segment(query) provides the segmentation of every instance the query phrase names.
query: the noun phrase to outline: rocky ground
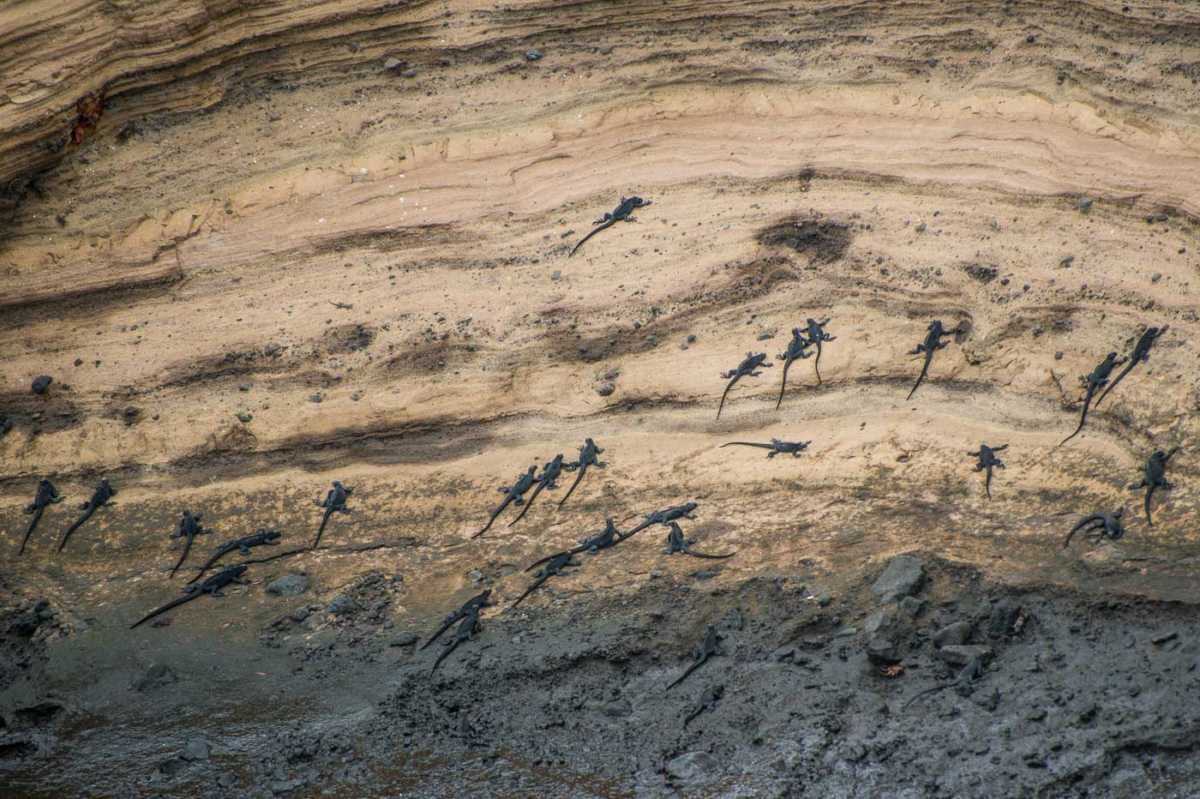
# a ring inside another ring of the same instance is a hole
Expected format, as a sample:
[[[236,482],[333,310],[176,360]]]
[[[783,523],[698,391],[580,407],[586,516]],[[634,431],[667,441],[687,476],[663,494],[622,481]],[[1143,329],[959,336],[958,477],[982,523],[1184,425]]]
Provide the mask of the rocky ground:
[[[580,3],[324,0],[233,5],[29,0],[0,9],[0,417],[0,622],[0,776],[22,796],[528,796],[1191,796],[1197,792],[1196,517],[1197,301],[1199,13],[1191,3]],[[700,505],[686,529],[701,551],[738,553],[722,562],[663,555],[659,528],[592,557],[515,608],[529,562],[601,529],[689,499]],[[521,523],[472,540],[505,486],[530,464],[573,454],[589,435],[606,453],[561,511],[549,490]],[[216,544],[266,526],[283,531],[281,545],[249,554],[248,582],[129,630],[140,615],[171,599]],[[780,367],[740,382],[715,421],[723,373],[753,349],[775,357],[805,318],[831,319],[818,385],[811,360],[795,364],[778,411]],[[1170,326],[1151,354],[1062,447],[1081,410],[1078,378],[1152,324]],[[480,634],[429,675],[439,649],[414,642],[482,586],[494,591]],[[1149,526],[1130,488],[1153,449],[1179,446]],[[921,365],[909,355],[935,317],[957,331],[911,402],[904,399]],[[1075,519],[1126,505],[1124,538],[1061,544]],[[169,533],[185,508],[207,525],[179,578],[167,577],[180,552]],[[632,193],[654,202],[567,256],[595,219]],[[57,553],[58,539],[103,475],[119,492]],[[313,552],[318,500],[336,478],[355,491]],[[46,476],[63,492],[18,558],[36,482]],[[989,501],[969,455],[980,443],[1009,444]],[[799,460],[719,444],[774,437],[813,442]],[[669,692],[711,623],[722,634],[722,652]],[[984,666],[978,680],[955,682],[973,657]]]

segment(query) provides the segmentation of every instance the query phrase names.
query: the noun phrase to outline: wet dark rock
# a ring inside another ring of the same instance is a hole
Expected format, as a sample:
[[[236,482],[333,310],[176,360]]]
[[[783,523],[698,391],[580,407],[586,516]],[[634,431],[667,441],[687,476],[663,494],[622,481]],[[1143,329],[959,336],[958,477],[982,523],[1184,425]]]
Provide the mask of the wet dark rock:
[[[872,587],[872,592],[884,602],[893,602],[917,592],[924,583],[925,575],[923,563],[919,558],[909,555],[894,556]]]
[[[531,49],[525,53],[525,59],[530,62],[535,62],[540,60],[544,57],[541,51],[535,49]]]
[[[948,625],[937,631],[933,638],[933,643],[940,648],[949,645],[961,645],[967,643],[972,631],[972,626],[969,622],[959,621]]]
[[[988,636],[994,639],[1006,637],[1012,632],[1020,612],[1020,608],[1006,599],[1001,599],[992,609],[988,623]]]
[[[1077,209],[1082,213],[1086,214],[1090,211],[1094,203],[1094,199],[1087,197],[1082,197],[1077,202]]]
[[[31,705],[16,709],[13,714],[18,726],[31,727],[37,727],[44,726],[50,723],[66,709],[62,704],[52,701],[44,701]]]
[[[894,641],[888,636],[878,635],[871,638],[867,644],[867,656],[871,662],[877,665],[890,665],[900,661],[899,651]]]
[[[52,377],[45,375],[37,376],[32,382],[31,387],[32,392],[36,395],[44,395],[53,381]]]
[[[413,645],[417,643],[419,639],[415,633],[409,632],[397,634],[388,644],[393,647],[404,647]]]
[[[289,574],[275,580],[268,584],[266,589],[269,594],[280,596],[295,596],[303,593],[309,589],[309,580],[305,575],[299,574]]]
[[[37,751],[37,747],[30,738],[16,735],[0,736],[0,760],[19,759],[34,755]]]
[[[135,690],[141,693],[151,692],[177,682],[178,676],[175,671],[165,664],[152,664],[141,677],[136,680],[133,686]]]
[[[186,761],[200,761],[209,760],[211,749],[207,741],[198,738],[189,740],[185,745],[179,756]]]
[[[963,270],[973,279],[985,284],[990,282],[998,277],[999,270],[996,266],[975,263],[964,265]]]
[[[243,423],[247,423],[251,422],[253,418],[252,414],[245,412],[239,412],[236,417]]]
[[[346,595],[339,595],[332,600],[327,608],[327,612],[336,615],[349,615],[358,611],[362,608],[353,597]]]
[[[307,606],[302,606],[295,609],[288,614],[288,618],[292,621],[298,623],[305,621],[311,614],[311,608]]]
[[[599,396],[606,397],[612,395],[615,391],[616,385],[611,381],[606,380],[601,382],[596,388],[596,392]]]
[[[54,614],[47,600],[39,600],[29,609],[17,615],[10,624],[9,632],[20,637],[27,638],[32,637],[37,630],[45,623],[53,619]]]
[[[821,593],[816,597],[817,604],[821,607],[828,607],[833,601],[833,597],[827,593]]]
[[[986,663],[992,656],[992,651],[989,647],[981,645],[947,645],[938,650],[938,656],[945,662],[953,666],[964,666],[972,659],[977,657]]]
[[[665,765],[668,776],[681,783],[697,783],[709,780],[717,773],[718,763],[713,756],[705,752],[689,752],[674,758]]]

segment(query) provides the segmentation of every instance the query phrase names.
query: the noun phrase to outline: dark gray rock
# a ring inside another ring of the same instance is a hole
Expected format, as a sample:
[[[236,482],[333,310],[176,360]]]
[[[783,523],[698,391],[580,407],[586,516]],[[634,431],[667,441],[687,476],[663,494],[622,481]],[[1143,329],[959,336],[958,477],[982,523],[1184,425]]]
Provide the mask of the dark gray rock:
[[[535,62],[540,60],[543,58],[543,54],[540,50],[532,49],[527,51],[525,55],[525,59],[530,62]]]
[[[899,606],[899,611],[909,618],[914,619],[920,615],[924,611],[927,604],[925,600],[910,596],[900,599]]]
[[[870,661],[878,665],[890,665],[900,661],[898,649],[894,641],[886,636],[878,635],[871,638],[867,644],[867,655]]]
[[[612,381],[604,380],[595,388],[596,392],[599,396],[606,397],[612,395],[615,391],[615,385]]]
[[[1005,637],[1011,633],[1021,609],[1006,599],[1001,599],[992,609],[988,624],[988,634],[993,639]]]
[[[185,745],[179,756],[186,761],[200,761],[209,760],[211,749],[207,741],[200,739],[191,739]]]
[[[884,602],[893,602],[917,592],[924,583],[925,573],[922,561],[917,557],[910,555],[900,555],[892,559],[872,587],[872,592]]]
[[[402,647],[414,645],[419,640],[417,634],[410,632],[405,632],[397,635],[389,642],[389,645],[393,647]]]
[[[143,693],[148,693],[177,682],[178,676],[175,671],[165,664],[152,664],[142,676],[135,681],[133,686],[136,691]]]
[[[940,648],[949,645],[959,645],[966,644],[970,637],[972,630],[972,626],[969,622],[959,621],[948,625],[937,631],[933,638],[933,643]]]
[[[965,666],[972,658],[977,657],[986,663],[992,656],[992,651],[989,647],[981,645],[947,645],[938,650],[938,656],[947,663],[953,666]]]
[[[331,601],[327,608],[328,612],[334,615],[348,615],[358,611],[360,607],[353,597],[344,594],[336,597]]]
[[[309,580],[305,575],[299,574],[288,574],[269,583],[266,589],[269,594],[280,596],[295,596],[303,593],[309,589]]]
[[[45,375],[37,376],[32,382],[31,389],[35,395],[44,395],[53,381],[52,377]]]

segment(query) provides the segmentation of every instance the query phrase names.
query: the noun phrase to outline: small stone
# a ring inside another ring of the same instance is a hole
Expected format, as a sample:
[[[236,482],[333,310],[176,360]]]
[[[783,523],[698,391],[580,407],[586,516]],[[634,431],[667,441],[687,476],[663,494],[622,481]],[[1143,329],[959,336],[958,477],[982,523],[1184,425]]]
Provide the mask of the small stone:
[[[923,612],[927,604],[925,600],[910,596],[901,599],[899,603],[900,611],[911,618],[915,618]]]
[[[716,759],[711,755],[705,752],[690,752],[678,756],[669,761],[666,765],[667,774],[674,779],[684,783],[694,783],[703,781],[713,776],[718,766]]]
[[[247,423],[251,422],[253,418],[252,414],[243,411],[238,413],[237,416],[240,422]]]
[[[472,570],[468,573],[468,577],[473,583],[477,584],[483,580],[483,576],[482,572],[476,569],[477,570]]]
[[[1061,351],[1056,351],[1054,357],[1056,361],[1060,361],[1064,358],[1064,353]]]
[[[74,366],[79,367],[85,362],[81,359],[77,358],[74,362]]]
[[[268,584],[266,590],[270,594],[280,596],[295,596],[303,593],[309,589],[309,579],[303,574],[288,574],[277,579]]]
[[[989,647],[981,645],[947,645],[938,650],[938,656],[945,662],[953,666],[965,666],[972,658],[978,658],[982,661],[990,660],[992,656],[992,651]]]
[[[319,393],[315,393],[309,397],[309,401],[313,403],[321,403],[323,400],[323,396]]]
[[[407,63],[394,57],[388,57],[384,62],[384,68],[389,71],[395,71],[403,67]]]
[[[686,343],[691,344],[697,342],[697,337],[693,334],[689,334],[686,338]]]
[[[933,640],[934,645],[940,648],[949,645],[961,645],[966,643],[970,636],[972,628],[971,623],[964,621],[959,621],[948,625],[940,630],[934,635]]]
[[[1006,637],[1012,631],[1021,609],[1005,599],[996,603],[991,612],[988,625],[988,634],[993,639]]]
[[[404,647],[416,644],[419,639],[415,633],[409,632],[405,632],[397,635],[389,642],[389,646],[394,647]]]
[[[601,382],[596,388],[596,392],[599,396],[606,397],[612,395],[615,391],[615,384],[611,381],[606,381]]]
[[[527,51],[525,55],[525,59],[530,62],[535,62],[540,60],[543,58],[543,54],[538,50],[532,49]]]
[[[242,383],[238,385],[238,390],[242,392],[246,392],[250,391],[251,387],[251,383]]]
[[[32,392],[36,395],[44,395],[53,381],[52,377],[46,375],[42,375],[35,378],[32,382],[31,386]]]
[[[896,645],[890,638],[878,634],[869,640],[867,646],[867,655],[870,660],[877,665],[889,665],[899,662],[900,658]]]
[[[1072,255],[1068,255],[1062,258],[1061,257],[1059,264],[1060,268],[1070,268],[1076,258]]]
[[[1089,213],[1095,201],[1092,198],[1084,197],[1077,200],[1077,209],[1083,214]]]
[[[560,270],[555,270],[551,273],[550,278],[551,280],[556,282],[561,280],[562,275]]]
[[[818,595],[816,599],[817,602],[820,607],[827,607],[833,602],[833,598],[829,593],[823,593]]]
[[[1156,272],[1151,275],[1151,283],[1158,283],[1162,278],[1162,273]]]
[[[201,761],[209,759],[211,750],[209,745],[204,739],[191,739],[185,745],[179,757],[186,761]]]
[[[760,332],[757,336],[757,341],[766,341],[771,339],[775,337],[776,331],[770,330],[772,331],[766,331]]]
[[[147,693],[177,682],[178,677],[174,670],[164,664],[152,664],[147,670],[133,685],[135,690],[142,693]]]
[[[336,597],[331,601],[327,608],[327,612],[336,615],[349,615],[360,609],[360,607],[353,597],[344,594]]]
[[[292,611],[288,614],[288,618],[295,623],[300,623],[306,620],[311,613],[311,609],[307,606],[302,606]]]
[[[915,231],[918,233],[922,233],[926,231],[927,227],[926,223],[922,222],[915,227]]]
[[[924,583],[925,575],[923,564],[919,558],[909,555],[901,555],[893,558],[872,587],[872,592],[884,602],[893,602],[917,592]]]

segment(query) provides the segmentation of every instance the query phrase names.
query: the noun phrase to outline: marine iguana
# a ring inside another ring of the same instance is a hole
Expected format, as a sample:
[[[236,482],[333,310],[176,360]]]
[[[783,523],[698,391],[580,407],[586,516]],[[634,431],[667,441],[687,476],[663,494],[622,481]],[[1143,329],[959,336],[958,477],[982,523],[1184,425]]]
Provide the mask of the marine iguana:
[[[58,548],[59,552],[63,551],[69,537],[92,516],[97,509],[107,504],[116,493],[106,479],[101,479],[90,500],[81,505],[82,516],[65,531]]]
[[[1061,446],[1074,437],[1083,429],[1091,403],[1096,391],[1103,387],[1108,381],[1109,376],[1114,368],[1124,362],[1124,359],[1117,359],[1117,352],[1110,352],[1101,363],[1097,365],[1093,371],[1082,379],[1086,386],[1086,392],[1079,424],[1075,431],[1056,446]]]
[[[239,551],[241,555],[245,556],[249,554],[251,548],[264,545],[277,545],[281,536],[281,532],[259,528],[254,534],[231,541],[221,545],[211,557],[200,568],[195,576],[187,582],[192,583],[201,578],[205,572],[226,554],[235,551]]]
[[[1071,530],[1063,544],[1064,549],[1068,547],[1071,540],[1076,532],[1083,530],[1097,536],[1106,536],[1111,540],[1121,539],[1125,531],[1122,520],[1124,507],[1112,513],[1102,512],[1085,517]]]
[[[805,339],[801,328],[792,328],[792,338],[784,352],[778,355],[776,359],[784,361],[781,386],[776,408],[778,411],[785,393],[787,380],[788,372],[793,361],[810,357],[814,354],[806,350],[810,343]]]
[[[814,362],[814,368],[819,386],[822,382],[819,367],[822,351],[822,343],[835,340],[837,337],[831,336],[824,330],[824,326],[828,324],[830,319],[826,318],[818,322],[811,318],[807,318],[807,324],[808,342],[809,346],[816,345],[816,358]]]
[[[714,626],[709,625],[706,630],[705,636],[701,644],[693,653],[694,662],[686,669],[684,673],[664,689],[668,691],[682,682],[697,669],[708,661],[711,656],[720,654],[719,643],[722,638]]]
[[[171,538],[185,538],[183,550],[180,558],[170,572],[172,578],[187,558],[196,535],[209,532],[201,526],[200,521],[202,514],[193,515],[190,511],[185,510]]]
[[[680,518],[692,519],[691,513],[698,507],[697,503],[690,501],[682,505],[673,506],[663,510],[653,512],[646,516],[645,520],[627,533],[619,535],[618,542],[631,537],[638,532],[654,524],[668,524]]]
[[[605,529],[600,533],[592,537],[583,539],[579,545],[564,552],[549,555],[533,563],[525,569],[526,573],[540,565],[562,554],[572,555],[584,552],[594,554],[600,550],[610,548],[620,541],[620,534],[612,518],[607,518]]]
[[[551,557],[535,576],[534,582],[518,598],[511,607],[514,608],[535,590],[539,588],[550,578],[561,574],[565,568],[580,565],[574,562],[572,552],[562,552]]]
[[[976,452],[966,453],[971,456],[979,459],[974,471],[986,470],[985,489],[987,497],[991,500],[990,488],[994,468],[1005,469],[1005,464],[994,454],[1007,449],[1008,444],[993,448],[985,444],[981,444],[980,450]]]
[[[620,221],[633,222],[638,221],[631,214],[636,210],[651,205],[651,202],[636,196],[628,198],[622,197],[620,203],[612,213],[607,212],[594,223],[594,228],[578,242],[570,252],[568,257],[572,257],[582,245],[594,235]]]
[[[423,650],[427,648],[455,623],[461,620],[469,614],[490,606],[495,603],[490,602],[491,589],[485,589],[483,592],[469,599],[458,609],[447,615],[442,624],[419,649]]]
[[[907,708],[918,699],[944,689],[953,687],[964,695],[970,684],[982,677],[984,672],[982,660],[978,657],[971,657],[953,681],[938,685],[917,693],[902,706],[902,710]]]
[[[692,540],[686,539],[682,528],[675,522],[671,522],[667,538],[667,547],[663,552],[668,555],[680,553],[694,557],[706,559],[726,559],[734,556],[737,552],[720,555],[716,555],[694,552],[689,549]]]
[[[519,514],[508,526],[511,527],[521,520],[528,511],[542,490],[549,488],[553,489],[557,487],[557,480],[564,470],[563,455],[560,453],[553,458],[551,462],[545,465],[541,474],[537,479],[537,483],[532,493]]]
[[[11,431],[13,427],[13,423],[11,419],[0,413],[0,439],[3,439],[6,434]]]
[[[478,532],[473,535],[472,539],[480,537],[489,530],[500,513],[511,504],[521,505],[525,503],[522,497],[533,485],[535,481],[534,475],[537,469],[536,465],[532,465],[517,480],[510,488],[499,488],[499,492],[505,495],[500,505],[493,511],[487,524]]]
[[[723,696],[724,690],[724,685],[716,685],[709,689],[703,696],[698,707],[691,713],[686,718],[683,725],[685,729],[696,718],[704,712],[714,710]]]
[[[310,549],[315,550],[318,546],[325,528],[332,514],[336,512],[343,513],[349,513],[346,503],[349,496],[353,493],[353,489],[347,488],[341,483],[336,480],[332,482],[332,487],[328,492],[324,501],[316,500],[316,506],[326,508],[315,539]]]
[[[606,468],[607,464],[598,460],[598,455],[604,452],[603,448],[599,448],[591,438],[587,438],[584,445],[580,449],[580,455],[578,460],[563,467],[568,471],[578,471],[578,474],[567,492],[558,503],[560,509],[582,480],[589,467]]]
[[[736,445],[760,448],[769,450],[766,457],[770,459],[780,454],[791,454],[798,458],[811,442],[811,440],[802,442],[789,442],[773,438],[770,444],[737,441],[724,444],[718,448],[723,448]]]
[[[1161,488],[1167,491],[1173,487],[1165,478],[1165,471],[1168,460],[1180,449],[1176,447],[1166,452],[1159,450],[1154,452],[1149,458],[1144,468],[1144,474],[1141,483],[1130,485],[1130,489],[1137,490],[1143,487],[1147,488],[1144,504],[1146,516],[1149,525],[1153,525],[1150,508],[1151,498],[1156,489]]]
[[[758,376],[762,373],[757,370],[763,367],[770,368],[774,365],[765,361],[767,357],[766,353],[758,353],[748,352],[746,356],[736,368],[720,374],[720,376],[728,381],[721,398],[716,419],[719,419],[727,396],[731,388],[744,376]]]
[[[911,390],[906,399],[910,399],[922,383],[926,376],[934,354],[938,350],[948,346],[948,342],[941,342],[943,338],[954,334],[945,330],[941,320],[935,320],[929,324],[927,334],[923,342],[916,347],[909,355],[916,355],[924,353],[924,362],[919,377]]]
[[[184,595],[151,612],[130,626],[132,629],[157,616],[205,594],[217,597],[224,596],[221,589],[231,584],[247,584],[239,579],[248,567],[244,563],[226,567],[219,572],[209,577],[199,584],[189,584],[182,589]]]
[[[1165,324],[1162,328],[1148,327],[1136,343],[1127,364],[1117,376],[1105,389],[1097,399],[1095,404],[1096,408],[1104,399],[1138,363],[1148,361],[1149,351],[1157,339],[1166,332],[1169,326]]]
[[[480,606],[475,606],[466,612],[461,618],[453,639],[447,642],[444,650],[435,661],[430,671],[430,677],[434,674],[442,662],[462,644],[471,640],[480,629]]]
[[[61,502],[62,498],[52,483],[47,479],[41,479],[38,485],[33,502],[24,509],[25,514],[33,514],[19,550],[18,555],[22,555],[31,536],[39,522],[45,510],[49,505]]]

